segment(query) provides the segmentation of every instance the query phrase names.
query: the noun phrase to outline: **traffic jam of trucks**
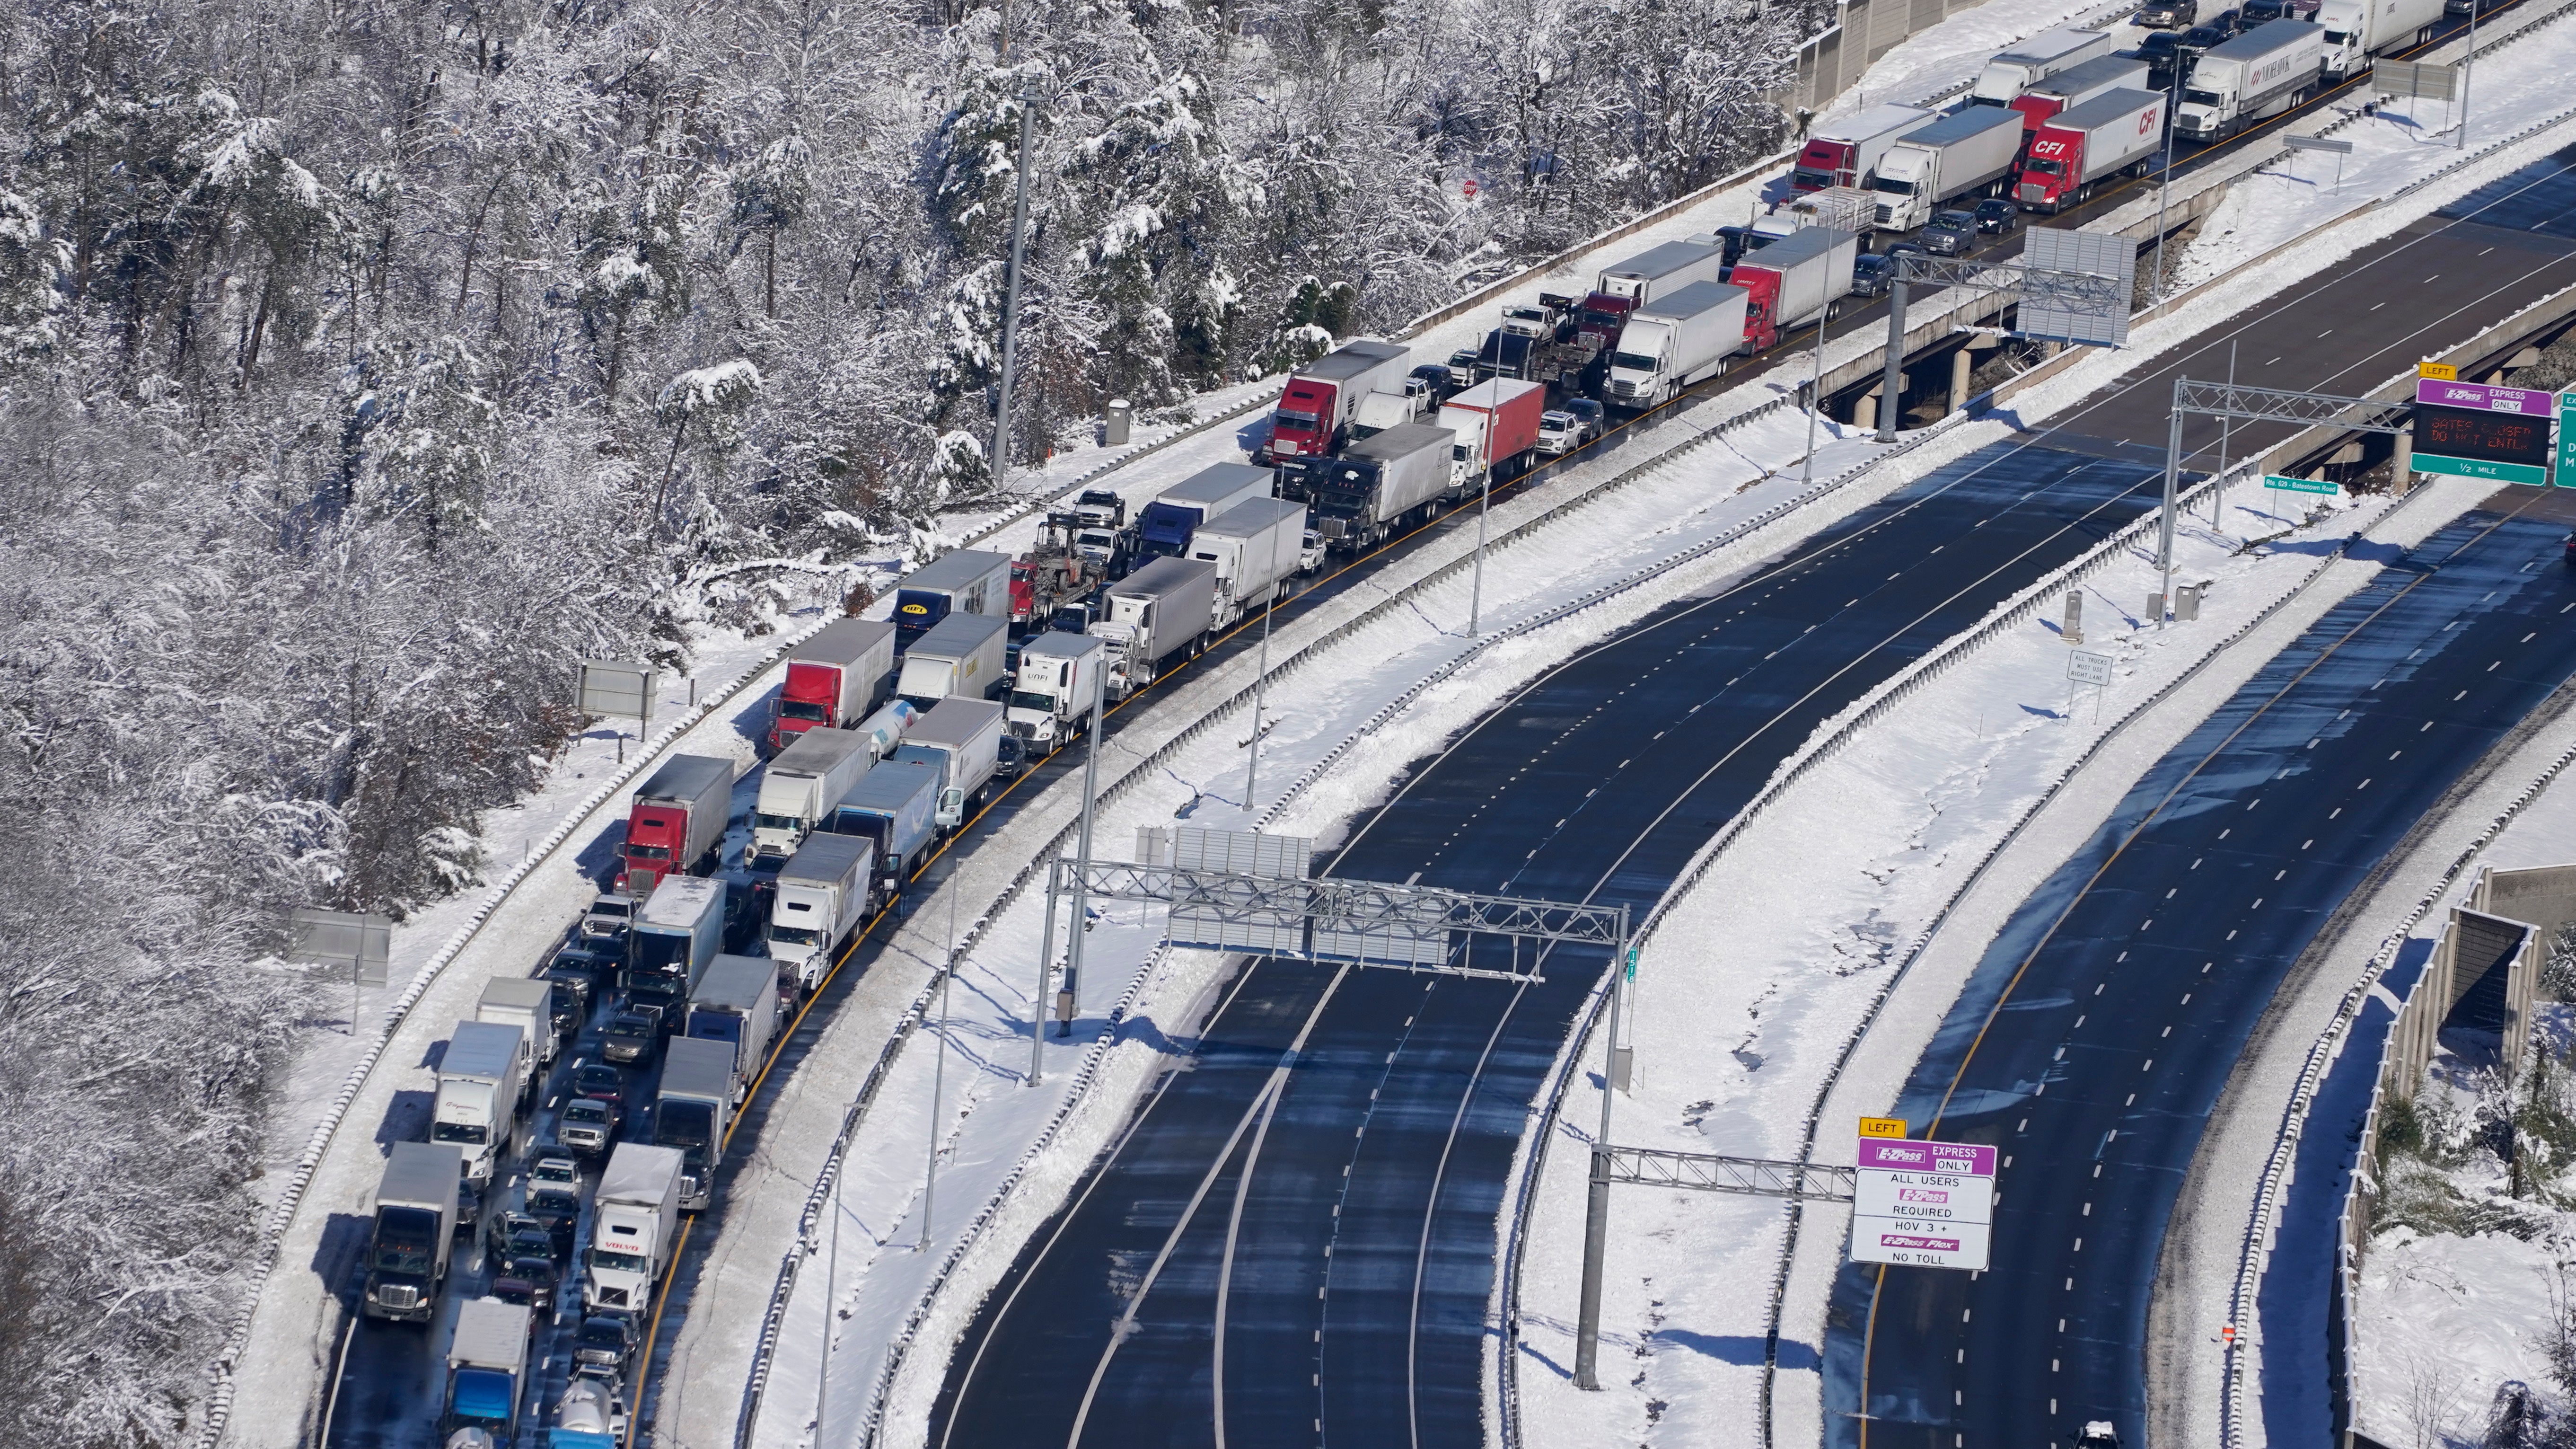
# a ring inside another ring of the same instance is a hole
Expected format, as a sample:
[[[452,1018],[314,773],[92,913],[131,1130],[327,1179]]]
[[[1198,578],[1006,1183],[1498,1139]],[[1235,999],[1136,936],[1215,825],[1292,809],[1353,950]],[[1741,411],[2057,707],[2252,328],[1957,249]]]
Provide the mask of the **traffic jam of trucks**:
[[[1480,345],[1426,358],[1397,343],[1359,338],[1292,370],[1245,463],[1216,463],[1149,491],[1087,490],[1049,505],[1021,554],[955,548],[899,578],[872,618],[833,619],[785,650],[781,681],[742,743],[757,779],[731,754],[672,754],[642,774],[591,904],[524,977],[491,981],[433,1055],[425,1124],[387,1149],[352,1296],[373,1333],[434,1331],[425,1363],[447,1365],[437,1416],[443,1442],[510,1446],[531,1422],[575,1449],[621,1442],[636,1411],[635,1377],[687,1217],[721,1201],[735,1124],[808,1005],[936,853],[1025,768],[1098,733],[1104,716],[1278,603],[1327,555],[1364,555],[1446,508],[1459,508],[1828,320],[1842,300],[1885,291],[1888,251],[1941,251],[1937,233],[2007,234],[2019,213],[2058,214],[2151,169],[2174,138],[2214,142],[2283,112],[2437,27],[2443,0],[2322,0],[2185,47],[2121,47],[2114,31],[2059,28],[1993,58],[1952,110],[1884,104],[1812,124],[1776,199],[1745,225],[1642,243],[1564,290],[1505,305]],[[2188,3],[2142,10],[2134,22],[2193,17]]]

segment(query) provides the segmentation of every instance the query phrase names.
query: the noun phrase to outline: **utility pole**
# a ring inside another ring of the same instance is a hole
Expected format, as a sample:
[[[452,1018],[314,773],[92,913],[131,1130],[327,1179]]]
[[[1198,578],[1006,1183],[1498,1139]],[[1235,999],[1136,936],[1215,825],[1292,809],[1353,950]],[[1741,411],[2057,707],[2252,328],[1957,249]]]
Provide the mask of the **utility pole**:
[[[823,1317],[818,1354],[816,1405],[816,1444],[820,1444],[827,1400],[829,1366],[837,1291],[837,1257],[842,1207],[840,1196],[842,1184],[840,1167],[830,1168],[833,1179],[828,1205],[832,1215],[823,1306]]]
[[[2476,34],[2477,14],[2484,0],[2471,0],[2467,33],[2467,50],[2462,59],[2460,83],[2460,118],[2455,149],[2464,150],[2470,121],[2469,101],[2470,83],[2476,49]]]
[[[1257,786],[1258,755],[1261,747],[1266,696],[1267,662],[1272,619],[1278,601],[1275,595],[1265,607],[1262,633],[1259,648],[1251,741],[1244,806],[1247,811],[1252,809]]]
[[[1481,597],[1481,578],[1487,538],[1487,523],[1492,469],[1488,466],[1480,493],[1477,547],[1471,591],[1471,613],[1468,633],[1471,638],[1479,634]]]
[[[2174,113],[2178,98],[2181,64],[2178,56],[2169,79],[2168,103],[2165,115],[2165,154],[2159,180],[2158,214],[2154,295],[2159,306],[2164,301],[2166,214],[2173,158]]]
[[[1815,351],[1809,393],[1808,423],[1806,449],[1802,465],[1802,489],[1811,481],[1817,423],[1824,402],[1821,392],[1821,368],[1823,352],[1833,307],[1829,298],[1815,335]]]
[[[1896,440],[1898,411],[1902,397],[1905,320],[1908,297],[1909,254],[1899,253],[1894,262],[1885,361],[1876,420],[1876,441],[1890,444]]]
[[[2173,403],[2169,416],[2169,437],[2162,491],[2160,539],[2158,558],[2162,578],[2156,609],[2156,627],[2162,629],[2171,598],[2175,539],[2175,508],[2182,441],[2182,379],[2177,377],[2174,384]]]
[[[1087,928],[1087,876],[1092,854],[1094,814],[1097,796],[1097,770],[1099,741],[1104,725],[1106,654],[1095,674],[1095,692],[1088,737],[1078,842],[1077,875],[1073,889],[1067,965],[1058,996],[1058,1037],[1068,1038],[1076,1011]]]
[[[1024,88],[1016,99],[1020,109],[1016,188],[1017,193],[1007,271],[1002,355],[992,455],[993,481],[998,489],[1005,480],[1008,465],[1010,400],[1014,380],[1016,344],[1028,201],[1030,136],[1035,95]]]
[[[930,1243],[944,1088],[944,1066],[949,1020],[949,993],[956,965],[956,930],[957,888],[952,867],[946,886],[951,902],[948,929],[948,941],[940,984],[940,1010],[937,1051],[935,1056],[933,1096],[930,1105],[926,1172],[921,1223],[914,1252],[925,1252]]]

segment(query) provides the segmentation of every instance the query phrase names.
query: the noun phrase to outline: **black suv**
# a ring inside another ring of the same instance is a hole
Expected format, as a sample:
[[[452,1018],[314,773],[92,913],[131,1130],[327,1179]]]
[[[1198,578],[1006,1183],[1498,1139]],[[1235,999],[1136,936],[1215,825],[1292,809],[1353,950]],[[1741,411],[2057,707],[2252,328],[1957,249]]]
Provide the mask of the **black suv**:
[[[2007,198],[1987,198],[1979,202],[1972,212],[1978,232],[1993,235],[2008,235],[2019,225],[2021,214],[2019,206]]]

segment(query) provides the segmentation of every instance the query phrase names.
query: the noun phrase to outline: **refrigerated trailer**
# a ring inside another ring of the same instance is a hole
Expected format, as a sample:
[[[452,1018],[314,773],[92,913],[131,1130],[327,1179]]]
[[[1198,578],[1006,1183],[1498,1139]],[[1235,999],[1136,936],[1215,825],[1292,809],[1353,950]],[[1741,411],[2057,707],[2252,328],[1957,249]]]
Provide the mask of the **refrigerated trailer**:
[[[1783,333],[1821,317],[1830,302],[1850,293],[1859,242],[1854,235],[1825,228],[1809,228],[1798,232],[1742,259],[1732,272],[1732,281],[1746,292],[1742,334],[1755,352],[1774,345]]]
[[[2285,112],[2304,101],[2320,85],[2326,33],[2321,25],[2293,20],[2276,20],[2253,28],[2202,53],[2193,63],[2174,114],[2176,135],[2203,141],[2223,139],[2260,120]]]
[[[1248,500],[1271,497],[1276,474],[1270,468],[1234,463],[1218,463],[1163,491],[1137,515],[1137,560],[1188,555],[1194,531],[1205,522]]]
[[[876,759],[871,739],[855,731],[813,731],[800,736],[766,768],[752,812],[752,844],[746,864],[763,868],[786,860]]]
[[[1926,223],[1935,209],[1955,198],[1987,192],[2011,175],[2024,138],[2021,113],[1999,104],[1995,106],[1969,106],[1897,142],[1882,160],[1873,188],[1880,194],[1876,222],[1880,230],[1910,231]]]
[[[680,755],[667,760],[637,789],[632,799],[625,840],[621,843],[616,891],[638,897],[648,896],[666,874],[695,874],[714,866],[730,819],[730,794],[737,773],[734,760],[718,757]]]
[[[1621,408],[1641,410],[1662,405],[1684,388],[1723,369],[1725,359],[1744,348],[1749,292],[1744,286],[1699,282],[1641,307],[1630,315],[1611,360],[1606,401]]]
[[[2426,40],[2446,11],[2442,0],[2324,0],[2314,16],[2324,33],[2322,72],[2338,81],[2367,68],[2373,55],[2397,51]]]
[[[771,957],[796,974],[800,989],[810,992],[821,983],[842,943],[874,913],[876,888],[873,845],[866,839],[819,831],[808,837],[779,873],[766,934]]]
[[[1321,476],[1309,479],[1315,531],[1333,550],[1356,553],[1385,537],[1403,517],[1429,505],[1451,487],[1455,450],[1464,446],[1451,428],[1417,424],[1391,429],[1352,447]]]
[[[1277,597],[1298,567],[1308,511],[1305,504],[1272,498],[1256,498],[1242,502],[1197,529],[1191,545],[1190,558],[1216,566],[1214,627],[1221,629]]]
[[[1007,622],[999,617],[953,616],[928,631],[907,651],[897,686],[898,696],[918,710],[927,712],[949,697],[987,698],[1006,686]]]
[[[1102,642],[1095,637],[1051,630],[1025,645],[1006,713],[1006,727],[1029,744],[1032,760],[1088,728],[1101,681],[1097,678],[1104,659]],[[1288,507],[1304,511],[1298,504],[1283,504]]]
[[[1102,639],[1109,663],[1108,692],[1112,698],[1122,698],[1147,685],[1173,665],[1194,655],[1213,621],[1215,568],[1201,560],[1159,559],[1106,590],[1107,616],[1086,632]],[[1355,450],[1372,448],[1405,428],[1367,440]]]
[[[2110,54],[2118,43],[2115,32],[2059,27],[2031,37],[1995,57],[1981,70],[1970,95],[1972,106],[2007,107],[2033,84],[2090,60]]]
[[[2036,131],[2041,125],[2065,111],[2118,89],[2149,90],[2149,67],[2140,60],[2124,55],[2107,55],[2092,59],[2035,83],[2010,105],[2023,116],[2025,132]]]
[[[2089,198],[2102,181],[2123,174],[2144,174],[2163,140],[2166,96],[2160,91],[2118,90],[2096,98],[2059,115],[2041,126],[2033,137],[2017,193],[2019,204],[2027,209],[2051,213]]]
[[[1664,243],[1604,268],[1597,274],[1595,289],[1582,300],[1577,317],[1583,330],[1596,334],[1604,349],[1613,344],[1626,317],[1637,305],[1694,283],[1723,281],[1727,250],[1722,242],[1684,240]]]
[[[1408,351],[1403,345],[1367,340],[1349,342],[1325,357],[1292,370],[1273,413],[1270,439],[1253,456],[1254,463],[1265,467],[1282,458],[1328,455],[1339,451],[1362,400],[1371,392],[1388,386],[1402,376]]]
[[[1798,192],[1811,192],[1835,187],[1866,188],[1886,150],[1896,141],[1938,119],[1939,111],[1884,103],[1847,117],[1816,122],[1791,171],[1791,186]]]
[[[889,621],[846,619],[833,621],[789,650],[785,680],[774,703],[768,743],[772,749],[782,748],[798,734],[814,728],[847,728],[874,707],[894,668],[896,628]]]

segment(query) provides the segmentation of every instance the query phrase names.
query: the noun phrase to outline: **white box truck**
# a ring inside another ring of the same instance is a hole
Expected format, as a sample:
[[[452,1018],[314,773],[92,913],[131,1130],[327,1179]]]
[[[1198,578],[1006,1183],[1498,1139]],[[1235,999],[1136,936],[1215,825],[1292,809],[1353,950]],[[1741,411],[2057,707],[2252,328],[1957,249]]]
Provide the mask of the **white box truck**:
[[[1980,72],[1971,92],[1971,107],[2009,107],[2031,84],[2110,53],[2118,46],[2115,32],[2061,27],[2037,34],[1992,59]]]
[[[747,865],[759,868],[786,860],[875,761],[874,737],[859,731],[828,729],[800,733],[768,766],[762,778],[752,813],[752,845]]]
[[[715,1171],[720,1165],[734,1104],[736,1048],[726,1042],[680,1037],[667,1043],[657,1091],[653,1128],[653,1145],[680,1152],[681,1166],[675,1193],[676,1204],[682,1211],[703,1211],[711,1201]]]
[[[1306,504],[1265,497],[1245,501],[1199,527],[1192,540],[1189,557],[1214,564],[1217,572],[1214,627],[1222,629],[1251,611],[1264,607],[1284,591],[1284,583],[1298,568],[1308,509]]]
[[[479,1022],[517,1027],[522,1033],[523,1068],[531,1080],[540,1080],[554,1061],[558,1043],[553,1020],[553,983],[543,978],[497,978],[487,983],[479,998],[474,1019]]]
[[[896,692],[917,710],[926,711],[949,697],[987,698],[1006,684],[1007,620],[979,615],[953,615],[924,634],[905,655]]]
[[[489,1182],[515,1139],[518,1110],[528,1080],[520,1030],[513,1027],[461,1020],[454,1028],[438,1068],[431,1137],[433,1143],[454,1145],[462,1151],[464,1176],[476,1182]]]
[[[620,1143],[611,1154],[595,1196],[592,1245],[585,1256],[584,1310],[606,1309],[633,1314],[645,1313],[670,1255],[678,1220],[678,1193],[683,1157],[677,1149],[628,1141]]]
[[[997,702],[953,698],[942,702],[919,719],[891,759],[931,766],[941,772],[941,791],[936,819],[941,830],[955,830],[971,810],[985,803],[994,777],[1004,728],[1004,706]]]
[[[766,936],[771,957],[795,973],[801,990],[810,992],[820,984],[842,944],[874,914],[876,895],[873,845],[865,839],[826,832],[811,835],[779,873]]]
[[[1104,693],[1099,676],[1105,658],[1101,639],[1051,630],[1025,645],[1006,714],[1006,727],[1029,743],[1031,758],[1051,751],[1089,727],[1095,698]],[[1284,503],[1303,516],[1302,505]]]
[[[454,1144],[399,1142],[392,1144],[375,1201],[375,1218],[362,1293],[363,1314],[368,1317],[427,1323],[436,1316],[439,1291],[447,1275],[459,1211],[459,1186],[463,1165],[463,1151]]]
[[[1689,385],[1715,374],[1744,345],[1748,290],[1742,286],[1700,282],[1645,305],[1630,314],[1610,362],[1606,400],[1624,408],[1645,409],[1661,405]]]
[[[1889,145],[1937,119],[1939,112],[1929,109],[1881,103],[1848,117],[1816,121],[1793,166],[1790,183],[1795,191],[1813,192],[1835,187],[1866,188]]]
[[[2427,39],[2446,11],[2442,0],[2324,0],[2315,16],[2324,33],[2323,73],[2334,80],[2342,80],[2368,67],[2372,56],[2409,47]]]
[[[2022,114],[1998,103],[1994,106],[1972,106],[1943,118],[1899,141],[1887,151],[1872,187],[1879,195],[1876,224],[1880,230],[1911,231],[1928,221],[1933,211],[1954,198],[1986,192],[2011,175],[2025,136]]]
[[[486,1296],[463,1303],[446,1356],[448,1377],[438,1429],[441,1441],[453,1446],[464,1431],[478,1431],[496,1445],[516,1444],[514,1432],[525,1396],[533,1309]]]
[[[2193,63],[2173,120],[2178,135],[2201,141],[2225,139],[2252,123],[2288,110],[2304,101],[2320,84],[2325,43],[2323,26],[2295,20],[2276,20],[2257,26],[2202,53]]]
[[[1086,631],[1103,640],[1109,667],[1108,689],[1112,699],[1122,699],[1148,685],[1171,667],[1197,654],[1213,619],[1215,567],[1196,560],[1160,559],[1106,589],[1108,616]],[[1359,446],[1365,448],[1381,444],[1401,428]]]

